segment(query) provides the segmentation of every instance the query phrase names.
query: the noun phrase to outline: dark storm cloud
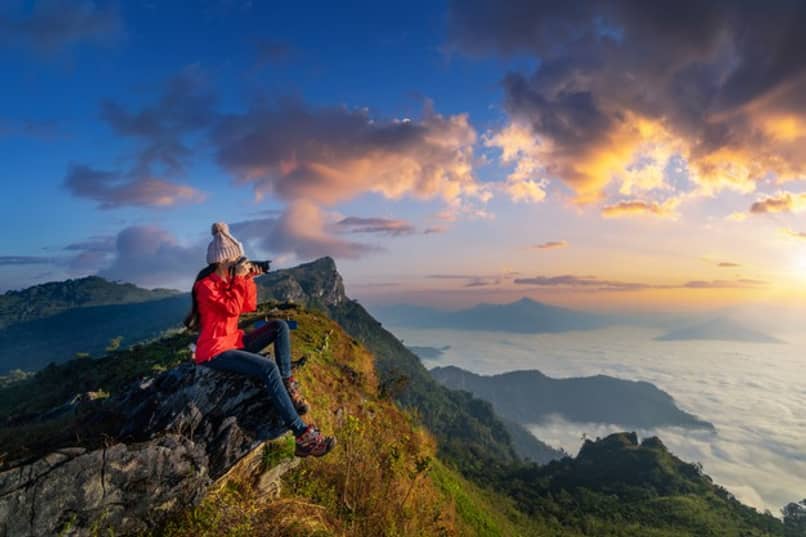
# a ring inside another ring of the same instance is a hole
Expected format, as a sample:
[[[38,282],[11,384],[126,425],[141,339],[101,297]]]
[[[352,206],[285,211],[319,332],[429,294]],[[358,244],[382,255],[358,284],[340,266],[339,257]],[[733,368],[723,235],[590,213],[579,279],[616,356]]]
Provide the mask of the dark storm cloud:
[[[197,203],[204,200],[204,194],[192,187],[173,183],[149,177],[126,179],[116,172],[95,169],[83,164],[70,164],[64,183],[65,187],[75,196],[90,199],[98,202],[101,209],[109,209],[128,206],[167,207],[190,202]]]
[[[20,9],[12,9],[11,5],[0,9],[0,46],[11,44],[32,48],[41,52],[55,52],[82,42],[109,43],[122,36],[122,22],[117,10],[110,2],[95,2],[87,0],[39,0],[33,2],[32,6],[19,2]]]
[[[416,232],[415,227],[403,220],[395,219],[377,218],[346,217],[336,223],[336,226],[346,229],[351,233],[362,233],[381,234],[393,236],[406,235],[411,234]]]
[[[714,189],[730,187],[746,190],[769,172],[783,179],[798,178],[806,172],[806,155],[800,149],[806,130],[806,36],[806,3],[793,0],[754,2],[723,0],[703,2],[693,0],[648,2],[636,0],[531,1],[497,2],[491,1],[453,2],[449,13],[450,46],[472,54],[532,55],[540,62],[533,73],[511,72],[504,78],[505,104],[512,121],[527,123],[542,142],[545,170],[568,183],[583,201],[596,200],[607,183],[628,168],[643,144],[666,144],[669,153],[684,155],[699,184]]]

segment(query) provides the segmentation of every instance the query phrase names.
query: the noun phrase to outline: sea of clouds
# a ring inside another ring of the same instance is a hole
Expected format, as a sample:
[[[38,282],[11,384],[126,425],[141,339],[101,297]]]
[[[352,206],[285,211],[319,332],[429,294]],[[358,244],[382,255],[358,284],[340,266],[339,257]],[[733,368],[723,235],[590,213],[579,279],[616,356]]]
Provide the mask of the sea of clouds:
[[[424,360],[426,367],[453,365],[484,375],[514,370],[537,369],[550,376],[559,378],[605,374],[626,379],[649,381],[670,394],[681,408],[713,423],[717,429],[716,433],[670,427],[635,431],[642,437],[658,435],[674,454],[687,461],[702,463],[707,474],[746,504],[778,514],[783,504],[806,498],[806,337],[799,334],[773,334],[788,343],[774,344],[704,341],[654,341],[661,332],[644,328],[620,327],[592,331],[530,335],[493,332],[429,329],[425,330],[386,326],[408,346],[450,346],[438,359]],[[617,424],[575,423],[554,417],[544,422],[528,425],[531,432],[540,439],[575,454],[581,445],[583,434],[593,439],[617,431],[633,429]]]

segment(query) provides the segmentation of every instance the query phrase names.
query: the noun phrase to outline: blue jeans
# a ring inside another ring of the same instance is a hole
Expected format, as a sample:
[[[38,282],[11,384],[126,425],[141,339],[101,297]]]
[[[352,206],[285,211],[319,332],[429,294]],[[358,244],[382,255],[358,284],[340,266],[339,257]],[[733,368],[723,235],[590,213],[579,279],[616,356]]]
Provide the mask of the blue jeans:
[[[302,434],[307,426],[296,412],[283,381],[289,377],[291,372],[290,335],[287,322],[276,319],[270,321],[265,325],[244,336],[244,349],[233,349],[222,352],[202,364],[216,370],[232,372],[260,379],[265,383],[270,398],[275,405],[281,418],[297,437]],[[273,341],[276,361],[256,353]]]

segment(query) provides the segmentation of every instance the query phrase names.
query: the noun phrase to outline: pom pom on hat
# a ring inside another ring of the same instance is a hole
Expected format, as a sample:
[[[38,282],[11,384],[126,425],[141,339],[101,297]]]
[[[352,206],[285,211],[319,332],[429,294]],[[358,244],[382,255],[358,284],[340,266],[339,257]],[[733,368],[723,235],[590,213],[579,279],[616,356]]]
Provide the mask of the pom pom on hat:
[[[214,237],[218,233],[222,233],[229,236],[229,228],[227,224],[223,222],[216,222],[212,224],[211,232]]]
[[[230,259],[234,259],[245,255],[242,244],[230,234],[228,225],[223,222],[217,222],[211,225],[211,231],[213,238],[208,246],[207,253],[207,263],[209,264],[221,262]]]

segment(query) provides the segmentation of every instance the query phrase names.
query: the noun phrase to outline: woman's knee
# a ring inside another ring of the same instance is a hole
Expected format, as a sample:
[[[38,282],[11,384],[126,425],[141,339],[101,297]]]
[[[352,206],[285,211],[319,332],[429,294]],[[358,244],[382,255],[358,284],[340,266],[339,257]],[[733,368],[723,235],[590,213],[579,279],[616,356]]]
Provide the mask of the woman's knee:
[[[275,330],[278,335],[282,335],[289,336],[290,330],[288,324],[285,320],[281,319],[272,319],[269,323],[273,326]]]

